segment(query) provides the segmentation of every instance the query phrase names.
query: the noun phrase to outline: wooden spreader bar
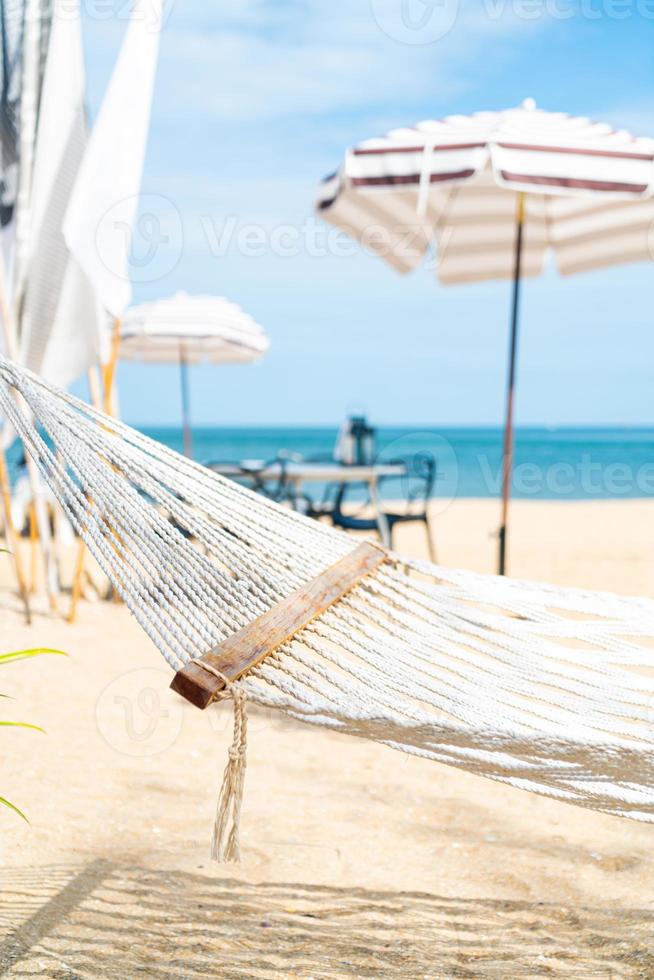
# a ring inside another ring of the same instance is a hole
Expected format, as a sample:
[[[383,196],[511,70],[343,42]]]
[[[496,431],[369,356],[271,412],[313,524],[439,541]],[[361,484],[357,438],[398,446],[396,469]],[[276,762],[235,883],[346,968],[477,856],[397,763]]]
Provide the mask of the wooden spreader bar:
[[[170,687],[200,709],[206,709],[226,685],[223,677],[230,682],[236,681],[351,591],[361,580],[389,559],[388,553],[372,543],[365,543],[336,563],[309,583],[204,655],[178,671]],[[221,677],[201,666],[201,662],[220,673]]]

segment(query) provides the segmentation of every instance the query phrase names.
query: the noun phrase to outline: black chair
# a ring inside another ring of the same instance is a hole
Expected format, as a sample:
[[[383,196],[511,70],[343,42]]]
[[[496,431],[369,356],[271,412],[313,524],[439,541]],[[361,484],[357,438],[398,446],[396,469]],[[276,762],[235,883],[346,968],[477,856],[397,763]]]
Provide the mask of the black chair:
[[[295,490],[293,504],[294,508],[305,516],[318,520],[322,518],[331,518],[334,508],[336,495],[342,484],[331,482],[326,484],[319,499],[314,499],[304,488],[300,491]],[[332,463],[336,462],[333,451],[324,451],[308,455],[296,455],[289,458],[304,463]]]
[[[234,472],[229,474],[229,479],[268,498],[277,502],[291,501],[287,472],[287,465],[288,461],[284,456],[279,456],[274,459],[255,467],[244,466],[241,462],[212,460],[204,464],[208,469],[214,470],[220,473],[226,467],[233,468]]]
[[[427,537],[428,551],[431,561],[437,562],[436,550],[429,515],[429,504],[436,480],[437,472],[436,462],[432,454],[421,452],[412,456],[386,461],[391,464],[404,467],[402,475],[380,477],[376,484],[381,499],[382,492],[391,482],[402,484],[403,507],[395,509],[382,507],[381,514],[388,528],[389,542],[392,548],[394,531],[397,525],[416,522],[424,524]],[[380,533],[378,515],[368,513],[373,505],[368,486],[366,499],[357,503],[347,499],[353,488],[360,488],[364,484],[344,483],[339,485],[330,515],[333,525],[346,530]]]

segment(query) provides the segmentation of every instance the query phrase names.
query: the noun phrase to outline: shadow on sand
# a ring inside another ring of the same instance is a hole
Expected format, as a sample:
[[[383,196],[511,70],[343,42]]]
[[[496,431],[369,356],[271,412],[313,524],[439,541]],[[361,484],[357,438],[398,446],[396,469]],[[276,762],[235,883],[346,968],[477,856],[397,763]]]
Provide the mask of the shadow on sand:
[[[0,874],[0,977],[46,977],[58,980],[109,978],[117,980],[211,977],[229,978],[403,978],[491,978],[573,977],[594,980],[654,977],[654,912],[610,911],[522,902],[442,899],[432,895],[272,883],[253,885],[218,877],[121,867],[102,860],[83,867],[8,870]]]

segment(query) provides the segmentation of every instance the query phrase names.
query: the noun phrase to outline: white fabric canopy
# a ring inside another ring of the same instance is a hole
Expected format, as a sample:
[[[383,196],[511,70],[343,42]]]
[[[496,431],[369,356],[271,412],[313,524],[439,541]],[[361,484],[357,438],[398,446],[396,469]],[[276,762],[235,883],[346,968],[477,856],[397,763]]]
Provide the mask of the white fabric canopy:
[[[654,139],[640,138],[586,118],[539,110],[529,99],[520,108],[422,122],[411,128],[394,130],[384,137],[366,140],[348,151],[338,172],[321,183],[317,205],[321,217],[340,228],[404,273],[416,266],[432,242],[437,246],[437,276],[443,284],[512,277],[514,269],[516,210],[514,192],[526,191],[522,276],[539,275],[548,249],[553,250],[559,271],[565,275],[621,262],[651,260],[654,254]]]
[[[132,298],[129,256],[139,205],[139,197],[147,143],[163,16],[161,0],[136,0],[122,46],[78,175],[65,218],[63,230],[67,245],[90,281],[103,307],[115,317],[121,317]]]
[[[90,284],[76,260],[69,252],[62,233],[62,224],[87,143],[85,111],[85,80],[79,0],[56,0],[46,62],[31,181],[29,234],[25,240],[22,286],[18,296],[19,318],[19,359],[25,366],[65,388],[100,360],[100,343],[104,318]]]
[[[269,341],[262,327],[238,306],[221,297],[179,293],[170,298],[133,307],[128,310],[122,323],[120,357],[126,360],[158,363],[167,362],[177,363],[181,360],[188,364],[205,361],[213,363],[247,363],[259,359],[269,349]]]

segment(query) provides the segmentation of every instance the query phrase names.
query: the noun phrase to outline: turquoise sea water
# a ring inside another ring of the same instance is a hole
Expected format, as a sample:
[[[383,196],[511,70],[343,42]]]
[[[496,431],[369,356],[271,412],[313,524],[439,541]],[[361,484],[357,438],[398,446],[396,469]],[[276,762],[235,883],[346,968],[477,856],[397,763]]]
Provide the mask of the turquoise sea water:
[[[530,428],[516,432],[514,496],[524,499],[617,499],[654,497],[654,429]],[[382,460],[405,456],[415,452],[429,452],[435,457],[438,469],[435,497],[492,497],[498,495],[502,449],[502,430],[489,428],[401,428],[383,427],[377,433],[377,455]],[[194,457],[200,461],[272,460],[281,450],[307,456],[328,452],[333,449],[337,434],[336,428],[199,428],[194,429]],[[169,428],[144,428],[144,432],[178,450],[182,448],[182,430]],[[385,491],[387,496],[398,496],[398,485],[390,482]]]
[[[517,430],[512,494],[519,499],[617,499],[654,498],[654,429],[532,428]],[[384,427],[377,430],[377,458],[381,461],[410,456],[416,452],[432,454],[436,462],[438,474],[434,493],[439,499],[497,497],[500,491],[502,430],[492,428],[420,428]],[[199,427],[194,430],[194,456],[199,462],[253,460],[270,461],[282,452],[307,457],[331,453],[337,438],[337,428],[281,427],[208,428]],[[182,433],[180,428],[143,428],[146,434],[177,450],[182,451]],[[404,496],[408,488],[397,481],[389,481],[381,490],[387,498]],[[15,477],[20,450],[16,444],[9,453],[10,468]],[[314,498],[322,493],[322,485],[314,484],[306,488]]]

